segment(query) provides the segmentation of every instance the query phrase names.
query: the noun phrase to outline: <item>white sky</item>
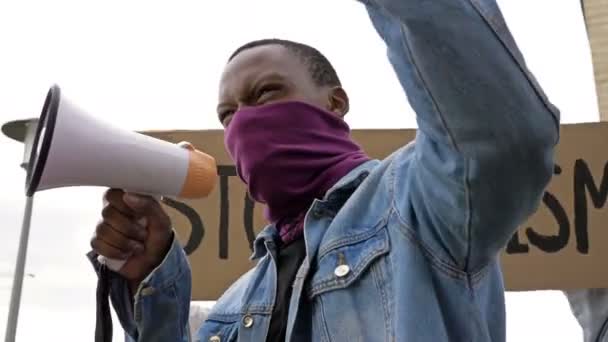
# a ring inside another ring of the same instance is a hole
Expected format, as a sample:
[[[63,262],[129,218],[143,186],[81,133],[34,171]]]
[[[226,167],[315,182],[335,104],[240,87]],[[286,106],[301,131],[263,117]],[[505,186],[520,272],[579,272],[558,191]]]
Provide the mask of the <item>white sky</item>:
[[[415,127],[414,116],[385,57],[384,47],[371,26],[362,6],[351,0],[195,1],[34,1],[0,1],[0,123],[15,119],[38,116],[47,88],[57,82],[66,94],[95,115],[130,129],[220,128],[215,118],[216,85],[226,58],[241,43],[264,37],[281,37],[312,44],[325,53],[337,68],[352,100],[349,122],[353,128],[392,128]],[[79,341],[92,339],[94,327],[95,277],[85,258],[89,239],[99,216],[101,189],[78,188],[44,192],[37,195],[26,270],[35,278],[26,278],[17,341]],[[563,122],[597,121],[598,113],[589,54],[579,0],[501,0],[500,5],[530,65],[553,102],[562,110]],[[508,341],[581,341],[580,330],[570,313],[564,297],[559,292],[507,293]],[[17,167],[21,160],[22,146],[1,136],[0,145],[3,166],[0,170],[0,221],[2,225],[0,244],[0,333],[4,332],[24,198],[24,172]]]

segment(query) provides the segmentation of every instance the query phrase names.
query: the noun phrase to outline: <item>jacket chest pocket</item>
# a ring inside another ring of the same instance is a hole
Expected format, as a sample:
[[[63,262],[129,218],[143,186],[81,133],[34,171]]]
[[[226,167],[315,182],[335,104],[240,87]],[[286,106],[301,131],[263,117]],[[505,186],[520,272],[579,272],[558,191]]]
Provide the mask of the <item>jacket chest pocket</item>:
[[[238,315],[233,315],[236,317],[218,316],[208,318],[203,324],[197,335],[195,342],[236,342],[238,338],[238,330],[239,326]]]
[[[316,266],[308,283],[307,290],[312,309],[315,340],[322,341],[386,341],[391,333],[390,315],[391,307],[390,268],[388,254],[390,250],[389,236],[385,226],[377,230],[350,237],[341,242],[334,243],[320,251]]]

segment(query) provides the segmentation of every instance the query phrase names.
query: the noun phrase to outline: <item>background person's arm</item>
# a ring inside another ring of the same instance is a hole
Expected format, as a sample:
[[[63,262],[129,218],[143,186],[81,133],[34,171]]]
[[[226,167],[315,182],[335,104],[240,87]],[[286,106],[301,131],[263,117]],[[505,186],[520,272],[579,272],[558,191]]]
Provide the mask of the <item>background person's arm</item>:
[[[192,302],[190,308],[189,324],[191,335],[192,341],[195,341],[198,332],[204,323],[208,316],[211,310],[211,307],[196,302]]]
[[[584,342],[608,342],[608,289],[584,289],[576,290],[564,291],[570,305],[573,314],[579,323],[584,333]]]

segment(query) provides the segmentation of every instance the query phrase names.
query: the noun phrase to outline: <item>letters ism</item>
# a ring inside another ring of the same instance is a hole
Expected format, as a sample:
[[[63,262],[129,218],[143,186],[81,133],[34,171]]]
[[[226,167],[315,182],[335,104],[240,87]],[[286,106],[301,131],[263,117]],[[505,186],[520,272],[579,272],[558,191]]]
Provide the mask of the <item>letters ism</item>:
[[[588,218],[591,204],[595,209],[602,209],[608,199],[608,162],[604,165],[600,179],[594,179],[586,161],[578,158],[574,163],[573,178],[572,182],[574,199],[574,209],[572,218],[568,217],[567,212],[556,195],[548,191],[544,193],[541,204],[548,209],[555,221],[555,233],[551,235],[540,234],[534,227],[525,227],[514,234],[506,248],[506,254],[524,254],[530,251],[530,244],[544,253],[557,253],[567,246],[572,240],[575,244],[577,252],[583,255],[588,254],[590,246],[588,230]],[[219,208],[219,259],[229,259],[229,220],[230,214],[229,197],[229,177],[237,177],[236,168],[232,165],[218,165],[220,199]],[[191,226],[191,232],[184,247],[185,252],[189,255],[199,247],[205,237],[205,228],[204,219],[190,206],[182,202],[171,199],[165,199],[164,204],[172,208],[187,219]],[[242,216],[243,228],[251,249],[255,238],[253,222],[255,204],[245,192],[243,197],[244,205]],[[554,177],[560,177],[563,168],[559,165],[554,165]],[[525,234],[529,243],[521,243],[520,234]]]

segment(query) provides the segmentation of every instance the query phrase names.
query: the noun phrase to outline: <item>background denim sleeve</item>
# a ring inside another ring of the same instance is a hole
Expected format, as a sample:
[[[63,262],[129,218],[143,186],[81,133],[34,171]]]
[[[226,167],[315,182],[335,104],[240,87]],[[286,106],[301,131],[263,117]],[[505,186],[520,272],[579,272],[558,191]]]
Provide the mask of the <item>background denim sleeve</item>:
[[[608,342],[608,289],[583,289],[579,290],[572,290],[564,292],[568,300],[573,313],[582,328],[584,335],[584,342]]]
[[[388,56],[411,105],[416,112],[419,129],[414,146],[397,153],[393,173],[394,206],[405,226],[412,230],[444,260],[465,271],[475,272],[492,260],[508,241],[518,226],[536,210],[553,171],[555,146],[559,136],[559,112],[547,99],[537,82],[528,70],[494,0],[361,0],[366,4],[371,21],[387,46]]]
[[[125,341],[129,342],[142,341],[151,342],[160,341],[190,341],[189,322],[189,313],[191,293],[191,271],[184,251],[178,240],[174,235],[173,243],[163,262],[141,283],[134,297],[132,299],[127,281],[116,273],[111,279],[110,290],[111,301],[120,322],[125,332]]]

